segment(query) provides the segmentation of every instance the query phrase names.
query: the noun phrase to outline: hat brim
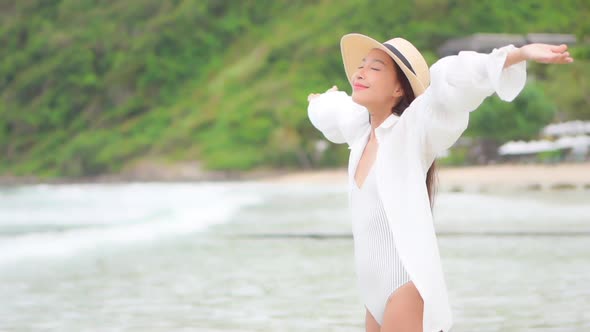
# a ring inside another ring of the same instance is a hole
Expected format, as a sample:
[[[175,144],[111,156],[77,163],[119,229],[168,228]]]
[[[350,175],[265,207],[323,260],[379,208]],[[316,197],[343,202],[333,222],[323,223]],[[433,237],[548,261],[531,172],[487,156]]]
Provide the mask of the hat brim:
[[[401,59],[381,43],[370,37],[357,33],[353,33],[342,36],[340,45],[342,56],[346,74],[351,86],[353,83],[353,76],[357,68],[361,62],[372,49],[380,49],[389,55],[401,69],[408,79],[414,93],[415,98],[420,95],[425,91],[425,88],[412,71]]]

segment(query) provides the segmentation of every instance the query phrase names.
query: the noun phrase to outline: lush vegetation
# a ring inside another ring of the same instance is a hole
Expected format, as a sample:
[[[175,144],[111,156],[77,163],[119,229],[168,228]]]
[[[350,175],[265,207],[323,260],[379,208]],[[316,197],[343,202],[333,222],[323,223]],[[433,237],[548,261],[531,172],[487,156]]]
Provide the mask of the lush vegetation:
[[[0,2],[0,174],[77,177],[116,172],[140,160],[173,161],[198,160],[208,169],[241,170],[263,167],[310,167],[343,164],[347,151],[344,147],[331,148],[321,157],[314,153],[316,141],[321,137],[310,125],[306,113],[306,94],[324,90],[333,84],[348,89],[341,63],[338,41],[341,35],[353,31],[368,34],[382,40],[398,35],[404,36],[425,52],[430,64],[436,60],[435,49],[447,39],[477,32],[527,33],[532,32],[574,33],[581,42],[590,34],[590,5],[586,0],[572,1],[531,0],[515,1],[422,0],[389,2],[331,1],[271,1],[135,0],[15,0]],[[530,85],[515,103],[507,104],[492,98],[472,115],[472,126],[465,135],[490,137],[497,140],[533,137],[541,126],[555,118],[590,118],[589,100],[590,50],[580,45],[574,51],[577,61],[573,65],[550,68],[531,65],[531,74],[536,83]]]

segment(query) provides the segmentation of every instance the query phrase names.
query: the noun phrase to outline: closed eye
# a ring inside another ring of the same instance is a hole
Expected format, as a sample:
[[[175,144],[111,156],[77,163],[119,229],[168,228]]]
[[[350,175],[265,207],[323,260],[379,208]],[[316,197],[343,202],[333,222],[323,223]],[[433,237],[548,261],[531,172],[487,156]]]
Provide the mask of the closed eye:
[[[369,69],[376,71],[381,71],[381,69],[373,67],[372,67]],[[361,66],[357,67],[357,69],[362,69],[363,67],[364,66]]]

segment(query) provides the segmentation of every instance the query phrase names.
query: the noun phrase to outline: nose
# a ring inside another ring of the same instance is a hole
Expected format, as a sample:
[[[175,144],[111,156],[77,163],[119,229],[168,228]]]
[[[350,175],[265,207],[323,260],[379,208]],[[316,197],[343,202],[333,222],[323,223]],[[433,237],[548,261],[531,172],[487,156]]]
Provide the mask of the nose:
[[[363,79],[364,77],[364,67],[360,67],[362,68],[358,68],[354,73],[352,77],[353,79],[353,81],[359,79]]]

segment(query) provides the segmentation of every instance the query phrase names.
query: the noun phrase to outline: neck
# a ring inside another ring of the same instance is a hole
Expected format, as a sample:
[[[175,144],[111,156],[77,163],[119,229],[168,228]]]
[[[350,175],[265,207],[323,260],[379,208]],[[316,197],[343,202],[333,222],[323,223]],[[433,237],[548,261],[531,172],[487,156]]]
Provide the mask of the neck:
[[[373,130],[378,127],[391,115],[391,111],[389,110],[381,110],[377,111],[369,110],[371,126]]]

